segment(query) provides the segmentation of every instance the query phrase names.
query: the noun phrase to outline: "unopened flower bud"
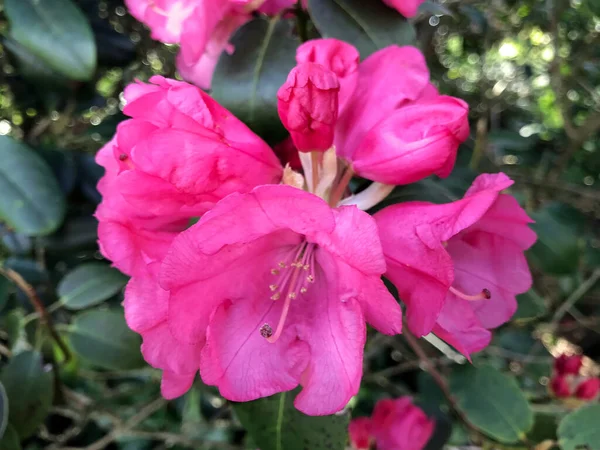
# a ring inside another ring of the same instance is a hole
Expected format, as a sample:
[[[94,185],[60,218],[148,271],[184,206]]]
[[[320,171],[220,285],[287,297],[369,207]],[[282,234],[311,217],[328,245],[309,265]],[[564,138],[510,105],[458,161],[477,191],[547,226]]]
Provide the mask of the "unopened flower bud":
[[[559,375],[555,375],[550,381],[550,389],[553,394],[558,398],[565,398],[571,396],[571,391],[567,380],[565,376]]]
[[[577,375],[582,365],[582,356],[578,355],[568,356],[564,354],[555,359],[554,366],[556,372],[561,375],[565,375],[570,374]]]
[[[590,378],[580,383],[576,388],[575,397],[584,400],[592,400],[597,397],[597,396],[600,391],[600,378]]]
[[[278,110],[281,121],[290,134],[298,150],[303,152],[318,151],[325,151],[333,145],[334,130],[338,115],[338,96],[340,85],[336,75],[331,71],[318,64],[312,63],[303,63],[292,69],[285,83],[278,91]]]

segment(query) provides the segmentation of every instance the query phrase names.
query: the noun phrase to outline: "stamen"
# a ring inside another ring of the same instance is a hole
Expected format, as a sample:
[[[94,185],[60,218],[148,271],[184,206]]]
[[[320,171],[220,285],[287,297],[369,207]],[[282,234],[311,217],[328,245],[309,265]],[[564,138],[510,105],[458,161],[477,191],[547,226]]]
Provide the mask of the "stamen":
[[[314,270],[314,253],[315,245],[304,242],[292,250],[283,260],[278,263],[279,267],[286,270],[280,274],[275,283],[269,285],[269,290],[275,293],[269,298],[274,301],[284,297],[284,302],[278,324],[274,332],[269,324],[264,324],[260,329],[261,336],[265,337],[270,343],[275,343],[281,335],[290,309],[291,301],[298,298],[299,294],[305,294],[308,289],[305,282],[311,283],[315,281]],[[271,273],[275,275],[280,273],[278,269],[272,269]],[[304,276],[303,272],[308,272],[308,276]]]
[[[450,287],[449,290],[455,295],[465,300],[470,301],[475,301],[487,299],[491,299],[491,292],[486,288],[483,289],[482,292],[476,295],[469,295],[462,292],[453,287]]]
[[[128,159],[128,155],[124,153],[121,153],[119,156],[119,160],[122,161],[124,161]]]

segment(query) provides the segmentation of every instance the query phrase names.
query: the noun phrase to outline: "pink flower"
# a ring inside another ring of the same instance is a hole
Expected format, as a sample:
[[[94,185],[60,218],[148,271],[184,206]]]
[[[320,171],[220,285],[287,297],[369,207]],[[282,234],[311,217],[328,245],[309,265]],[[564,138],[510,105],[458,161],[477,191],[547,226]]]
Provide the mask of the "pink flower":
[[[358,175],[381,183],[398,185],[412,183],[434,173],[442,177],[448,176],[454,164],[458,147],[469,135],[467,116],[468,109],[466,103],[453,97],[441,96],[429,82],[429,73],[423,56],[419,50],[413,47],[390,46],[371,55],[360,64],[357,83],[352,95],[338,121],[335,144],[338,155],[347,161]]]
[[[570,374],[577,375],[582,367],[583,357],[579,355],[568,356],[565,354],[561,354],[554,362],[554,368],[557,374],[561,375],[565,375]]]
[[[176,234],[187,226],[190,218],[200,216],[222,198],[233,192],[246,192],[258,185],[280,181],[282,169],[276,157],[268,146],[244,125],[207,95],[194,86],[160,77],[153,77],[150,84],[138,82],[127,87],[125,93],[127,104],[123,112],[132,118],[119,124],[115,138],[97,154],[97,162],[107,170],[99,185],[103,200],[96,213],[99,220],[99,239],[102,252],[122,271],[131,275],[150,262],[160,260]]]
[[[595,399],[600,391],[600,378],[590,378],[583,381],[577,386],[575,393],[575,397],[579,399],[586,400],[591,400]]]
[[[298,64],[301,64],[310,62],[319,64],[333,72],[337,77],[340,85],[339,98],[338,102],[340,115],[344,110],[355,89],[358,77],[359,53],[355,47],[345,42],[334,39],[316,39],[307,41],[298,47],[296,53],[296,60]]]
[[[278,110],[281,121],[290,134],[293,141],[298,150],[303,152],[318,151],[325,151],[333,145],[334,131],[338,113],[338,94],[340,86],[335,74],[319,64],[311,63],[302,63],[293,68],[289,74],[287,80],[278,92]]]
[[[383,0],[387,5],[395,9],[399,12],[404,16],[408,18],[412,17],[416,15],[419,7],[425,0]]]
[[[353,449],[360,450],[369,450],[373,441],[372,434],[372,422],[370,418],[364,417],[360,417],[350,421],[349,428],[349,438]]]
[[[377,450],[422,450],[432,436],[435,425],[434,421],[428,418],[422,410],[413,404],[410,397],[402,397],[395,400],[388,399],[380,400],[376,405],[371,419],[365,418],[360,418],[352,420],[349,428],[351,444],[355,450],[369,449],[369,443],[374,440]]]
[[[527,225],[532,222],[513,197],[499,193],[513,182],[504,174],[483,174],[477,178],[463,199],[449,204],[437,205],[421,202],[411,202],[390,206],[375,214],[379,228],[387,265],[386,275],[398,289],[401,298],[407,306],[407,318],[410,329],[419,337],[433,331],[467,356],[488,345],[490,337],[489,330],[507,321],[514,313],[517,307],[515,295],[527,291],[531,285],[531,275],[523,252],[535,242],[536,235]]]
[[[551,378],[549,386],[551,391],[555,397],[560,398],[569,398],[572,394],[570,386],[566,376],[562,375],[556,375]]]
[[[401,331],[401,309],[380,280],[385,264],[374,219],[354,207],[331,208],[317,196],[289,186],[272,185],[256,187],[250,194],[230,194],[201,218],[199,222],[176,237],[161,267],[159,284],[166,292],[157,300],[149,299],[156,288],[152,281],[132,280],[125,305],[128,323],[144,337],[144,355],[151,364],[166,371],[170,383],[176,375],[179,384],[168,391],[177,396],[189,385],[192,372],[199,370],[204,383],[217,386],[224,397],[236,401],[247,401],[304,386],[294,403],[298,409],[310,415],[330,414],[340,410],[358,390],[361,376],[366,321],[383,333],[394,334]],[[138,314],[153,319],[137,325]],[[152,300],[158,306],[146,307]]]

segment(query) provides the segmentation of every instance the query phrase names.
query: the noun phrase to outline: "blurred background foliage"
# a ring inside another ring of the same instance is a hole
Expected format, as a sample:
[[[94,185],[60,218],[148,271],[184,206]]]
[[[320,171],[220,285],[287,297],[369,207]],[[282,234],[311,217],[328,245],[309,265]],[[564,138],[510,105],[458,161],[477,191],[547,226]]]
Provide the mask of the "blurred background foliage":
[[[122,119],[123,87],[135,79],[147,80],[154,73],[176,78],[174,59],[178,47],[154,42],[145,28],[128,15],[122,0],[0,0],[0,272],[0,383],[0,446],[1,450],[70,448],[139,450],[173,448],[256,448],[227,403],[213,389],[198,383],[186,396],[168,403],[159,397],[159,373],[145,365],[139,352],[139,338],[127,329],[120,305],[126,278],[110,267],[97,250],[94,210],[101,198],[95,186],[103,171],[94,161],[94,153],[111,138]],[[575,449],[573,442],[556,434],[559,421],[575,406],[555,400],[547,393],[553,354],[584,353],[584,374],[599,375],[600,339],[600,3],[596,0],[452,0],[424,4],[413,22],[418,44],[427,57],[433,80],[442,92],[464,98],[470,105],[471,137],[461,149],[455,173],[446,180],[430,179],[394,190],[386,204],[415,199],[444,202],[460,198],[478,172],[504,171],[517,181],[512,191],[534,219],[539,241],[527,254],[535,276],[534,289],[519,297],[519,309],[513,321],[496,332],[492,345],[472,358],[476,367],[483,365],[494,372],[479,379],[463,357],[431,335],[421,345],[426,361],[409,347],[403,337],[371,336],[366,348],[365,373],[360,393],[352,402],[356,415],[368,414],[378,398],[411,394],[438,422],[429,450],[470,444],[483,448],[535,448],[558,439],[565,450]],[[527,435],[512,437],[477,420],[495,407],[505,408],[508,415],[523,412]],[[429,363],[449,378],[449,387],[458,405],[458,415],[427,371]],[[46,29],[21,10],[35,3],[50,8],[50,26]],[[598,406],[587,409],[588,429],[600,428]],[[491,396],[481,410],[471,411],[469,396]],[[70,39],[62,40],[53,35],[52,24],[68,25]],[[215,87],[217,98],[227,97],[227,78]],[[272,60],[269,69],[286,75],[289,67]],[[260,132],[272,143],[275,139],[272,127],[260,125]],[[578,415],[559,430],[586,424]],[[599,449],[597,434],[591,450]]]

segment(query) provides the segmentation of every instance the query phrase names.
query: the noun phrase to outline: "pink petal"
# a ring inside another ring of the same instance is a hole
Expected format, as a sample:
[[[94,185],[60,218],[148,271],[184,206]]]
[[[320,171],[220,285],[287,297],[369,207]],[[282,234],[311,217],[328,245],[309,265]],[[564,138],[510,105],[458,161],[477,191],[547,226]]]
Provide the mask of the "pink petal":
[[[191,373],[197,371],[200,366],[200,357],[201,345],[194,345],[183,343],[174,338],[166,321],[150,329],[144,331],[142,335],[143,341],[141,350],[145,360],[153,367],[173,372],[179,374]]]
[[[404,16],[410,18],[416,15],[419,7],[425,0],[382,0],[390,7],[394,8]]]
[[[181,375],[168,371],[163,371],[161,386],[161,392],[163,397],[169,400],[179,397],[188,391],[191,387],[195,378],[196,372]]]
[[[460,352],[468,358],[473,353],[480,351],[488,345],[492,337],[491,332],[484,328],[470,306],[470,302],[457,297],[452,294],[448,294],[445,304],[438,318],[433,331],[437,336],[456,348]]]
[[[147,273],[142,273],[137,276],[130,279],[126,287],[123,305],[125,310],[125,316],[128,327],[139,334],[158,325],[162,322],[166,320],[168,312],[168,292],[160,288],[157,281],[157,276],[160,263],[152,263],[147,268]]]

